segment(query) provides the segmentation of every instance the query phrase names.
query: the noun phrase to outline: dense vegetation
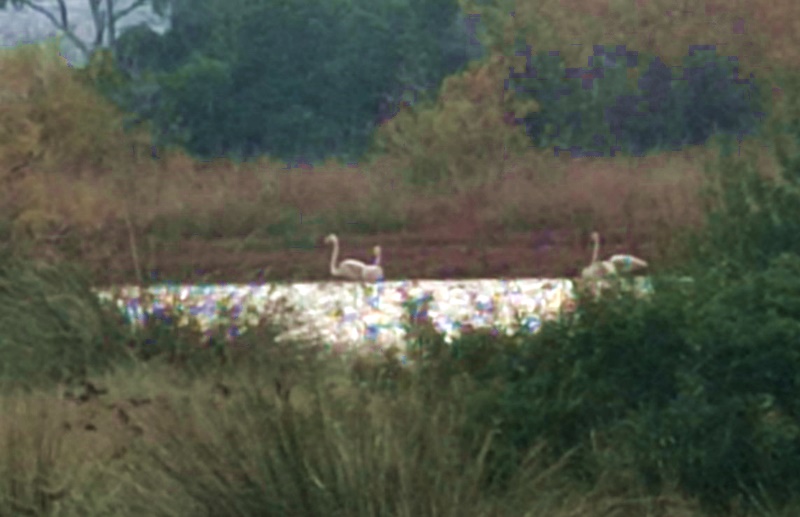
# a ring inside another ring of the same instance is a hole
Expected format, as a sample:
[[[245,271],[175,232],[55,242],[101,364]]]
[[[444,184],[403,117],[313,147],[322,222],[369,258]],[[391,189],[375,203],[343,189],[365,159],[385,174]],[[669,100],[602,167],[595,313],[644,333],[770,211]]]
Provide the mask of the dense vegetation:
[[[142,25],[126,32],[119,40],[117,55],[125,80],[107,93],[152,123],[159,143],[178,143],[200,157],[233,156],[248,158],[264,153],[285,159],[323,160],[327,157],[355,159],[364,153],[378,122],[395,115],[401,102],[423,103],[436,97],[443,80],[487,52],[477,39],[468,33],[466,19],[455,0],[431,2],[293,2],[290,10],[277,3],[203,1],[191,3],[177,2],[172,14],[172,29],[162,37]],[[749,95],[747,89],[756,89],[756,80],[737,81],[736,64],[710,48],[692,49],[682,58],[683,74],[674,72],[656,56],[631,46],[596,45],[595,52],[582,67],[569,68],[554,49],[541,49],[532,57],[522,30],[512,30],[518,42],[514,51],[532,58],[508,88],[518,88],[538,104],[520,106],[516,118],[525,120],[530,141],[538,147],[564,147],[607,156],[613,150],[636,154],[702,144],[715,132],[739,135],[756,131],[756,114],[761,110],[758,95]],[[446,110],[426,111],[444,130],[437,140],[450,148],[425,150],[452,159],[468,145],[446,130],[455,126],[455,118],[470,120],[476,116],[455,106],[467,99],[484,114],[473,94],[441,90],[441,97],[452,99]],[[498,81],[509,79],[506,66],[493,71],[491,89],[480,94],[487,99],[496,98]],[[427,121],[412,129],[422,141]],[[492,20],[471,23],[477,34]],[[468,81],[485,90],[475,75]],[[630,72],[641,78],[631,86]],[[436,175],[428,170],[417,175]]]
[[[645,301],[609,291],[602,299],[583,298],[576,312],[560,322],[546,323],[539,335],[501,336],[473,331],[449,345],[424,322],[412,323],[414,366],[402,368],[392,350],[382,359],[331,361],[313,349],[290,343],[276,344],[269,324],[245,333],[234,346],[198,348],[196,331],[174,329],[156,318],[135,334],[95,298],[80,270],[63,263],[57,269],[6,254],[3,267],[4,355],[13,359],[4,375],[6,413],[17,415],[1,427],[3,464],[17,466],[0,473],[1,508],[35,514],[126,514],[259,515],[264,514],[350,515],[366,511],[389,515],[434,511],[463,515],[516,515],[528,510],[563,516],[599,507],[621,515],[786,515],[796,511],[799,411],[796,401],[800,367],[797,286],[800,258],[792,248],[766,250],[762,267],[716,246],[714,237],[751,223],[780,236],[782,219],[796,217],[797,203],[773,204],[773,219],[731,204],[711,211],[706,232],[687,236],[687,244],[704,237],[706,263],[687,267],[695,282],[683,285],[657,274],[655,296]],[[741,189],[758,185],[762,192],[784,192],[784,187],[749,176],[742,167],[731,172],[744,181],[725,184],[725,198],[743,199]],[[787,159],[787,176],[797,165],[796,154]],[[92,436],[103,436],[98,448]]]
[[[122,104],[153,121],[160,143],[179,143],[200,157],[233,156],[249,158],[263,153],[288,159],[322,160],[326,157],[357,158],[364,151],[379,117],[388,117],[404,87],[422,93],[467,63],[467,36],[455,0],[387,2],[334,1],[268,2],[206,0],[202,2],[177,2],[172,12],[172,30],[161,37],[142,25],[120,37],[118,56],[127,80],[124,90],[115,89],[110,95],[124,100]]]
[[[19,48],[0,55],[0,173],[6,185],[0,207],[0,286],[3,407],[0,422],[0,515],[660,515],[795,515],[799,507],[800,377],[799,223],[800,75],[754,31],[752,54],[737,64],[709,49],[687,53],[687,38],[699,38],[701,21],[688,19],[679,38],[670,22],[654,15],[666,3],[652,2],[638,12],[663,50],[624,30],[627,10],[609,13],[604,34],[555,0],[520,4],[510,17],[511,2],[461,2],[462,13],[481,13],[481,51],[462,51],[451,43],[461,32],[453,2],[306,2],[268,13],[262,2],[176,2],[173,31],[162,37],[139,28],[121,36],[116,58],[100,51],[84,71],[66,68],[52,46]],[[115,312],[97,301],[83,263],[106,263],[112,249],[123,248],[141,276],[151,249],[187,235],[249,242],[266,233],[295,244],[358,218],[369,232],[429,225],[428,214],[448,212],[444,198],[491,191],[486,217],[517,227],[642,227],[662,250],[653,298],[644,301],[611,292],[600,301],[585,296],[572,316],[544,326],[538,335],[497,336],[476,331],[447,346],[424,322],[410,326],[416,365],[402,368],[392,350],[384,358],[332,361],[313,347],[276,343],[269,319],[230,346],[221,335],[199,348],[197,329],[176,329],[155,318],[133,333]],[[584,159],[578,173],[551,157],[551,147],[609,148],[614,137],[623,143],[613,163]],[[283,161],[333,157],[364,157],[364,178],[341,183],[342,164],[328,159],[304,182]],[[634,167],[676,146],[690,146],[686,162],[665,162],[662,179],[651,179]],[[173,147],[181,144],[201,158],[222,154],[254,160],[204,163]],[[775,66],[747,83],[736,83],[757,60]],[[578,33],[595,38],[598,48],[575,50],[568,42]],[[140,153],[153,141],[172,144],[157,161]],[[429,93],[398,107],[404,84]],[[315,209],[301,226],[292,211],[313,204]],[[528,63],[523,39],[537,77],[515,77]],[[681,83],[666,66],[689,66]],[[584,69],[589,51],[603,72]],[[396,116],[376,129],[374,119],[396,111]],[[685,172],[704,164],[702,182]],[[583,90],[584,75],[603,74]],[[692,276],[689,284],[673,282],[675,274]],[[277,160],[253,158],[266,151]]]

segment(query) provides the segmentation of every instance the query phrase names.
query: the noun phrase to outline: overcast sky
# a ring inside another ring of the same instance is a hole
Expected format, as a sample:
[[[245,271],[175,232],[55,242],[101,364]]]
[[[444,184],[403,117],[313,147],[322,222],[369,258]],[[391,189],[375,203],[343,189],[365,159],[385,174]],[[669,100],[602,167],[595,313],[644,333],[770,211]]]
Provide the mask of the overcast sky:
[[[27,9],[18,12],[13,8],[9,7],[0,11],[0,47],[12,47],[18,44],[36,42],[56,35],[57,31],[50,20],[40,13]],[[74,26],[77,36],[85,41],[92,41],[94,37],[94,28],[89,7],[88,0],[66,0],[70,24]],[[168,27],[166,22],[157,23],[158,19],[148,7],[133,12],[120,21],[117,30],[119,35],[124,27],[132,26],[144,22],[160,32]],[[82,64],[82,56],[66,39],[62,45],[62,52],[69,60],[78,65]],[[53,13],[58,13],[56,0],[36,0],[36,3],[51,8]],[[115,10],[123,9],[135,0],[115,0]]]

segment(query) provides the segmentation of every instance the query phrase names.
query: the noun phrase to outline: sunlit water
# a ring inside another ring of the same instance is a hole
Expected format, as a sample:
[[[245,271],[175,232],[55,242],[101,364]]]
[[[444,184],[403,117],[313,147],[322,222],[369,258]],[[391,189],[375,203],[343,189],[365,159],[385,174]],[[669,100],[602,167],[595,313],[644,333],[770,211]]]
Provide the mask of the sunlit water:
[[[469,329],[488,329],[510,335],[518,331],[537,332],[543,323],[575,308],[575,287],[569,279],[481,279],[476,280],[422,280],[388,281],[365,285],[354,282],[328,282],[281,284],[231,284],[191,285],[167,284],[141,288],[133,286],[97,291],[100,298],[116,304],[133,326],[140,326],[150,319],[156,318],[178,326],[195,324],[206,334],[221,327],[231,339],[266,319],[286,329],[277,339],[309,339],[321,343],[336,354],[358,350],[379,352],[393,345],[403,350],[409,319],[428,320],[448,343]],[[639,278],[634,289],[643,293],[653,293],[648,278]]]

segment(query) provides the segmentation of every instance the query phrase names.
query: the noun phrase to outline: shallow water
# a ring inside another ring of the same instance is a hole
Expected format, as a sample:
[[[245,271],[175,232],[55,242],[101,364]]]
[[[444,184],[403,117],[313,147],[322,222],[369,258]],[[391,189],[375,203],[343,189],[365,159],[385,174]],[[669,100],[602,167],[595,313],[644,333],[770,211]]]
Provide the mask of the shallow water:
[[[562,311],[574,308],[575,292],[573,282],[568,279],[478,279],[474,280],[411,280],[384,282],[364,285],[356,282],[317,282],[286,284],[218,284],[196,285],[166,284],[143,288],[129,286],[97,291],[99,298],[115,303],[134,326],[154,317],[168,318],[182,326],[195,321],[204,332],[222,323],[232,336],[256,325],[261,317],[267,316],[288,329],[277,339],[304,338],[318,340],[334,352],[341,353],[360,349],[379,352],[394,344],[404,348],[405,326],[411,313],[429,320],[448,342],[467,329],[492,329],[510,334],[521,328],[536,333],[544,321],[559,317]],[[647,279],[635,281],[637,291],[652,292]]]

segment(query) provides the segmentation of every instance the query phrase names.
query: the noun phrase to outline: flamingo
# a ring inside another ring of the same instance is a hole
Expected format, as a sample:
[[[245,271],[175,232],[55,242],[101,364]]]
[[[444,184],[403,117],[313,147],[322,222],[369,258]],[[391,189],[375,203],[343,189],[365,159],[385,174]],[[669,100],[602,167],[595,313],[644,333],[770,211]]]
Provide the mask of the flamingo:
[[[336,263],[339,252],[339,246],[338,239],[335,234],[330,234],[325,239],[326,244],[333,243],[333,251],[331,259],[330,271],[332,275],[346,278],[352,280],[357,280],[373,282],[383,278],[383,270],[379,264],[380,260],[380,246],[375,246],[374,251],[376,257],[373,265],[368,265],[360,261],[352,259],[348,259],[344,260],[337,265]]]
[[[602,278],[608,276],[613,276],[624,273],[628,273],[643,269],[648,266],[647,262],[635,256],[624,254],[617,254],[604,261],[598,261],[599,245],[599,234],[596,232],[592,232],[591,237],[594,246],[593,251],[592,261],[590,265],[583,269],[581,277],[586,278]]]

